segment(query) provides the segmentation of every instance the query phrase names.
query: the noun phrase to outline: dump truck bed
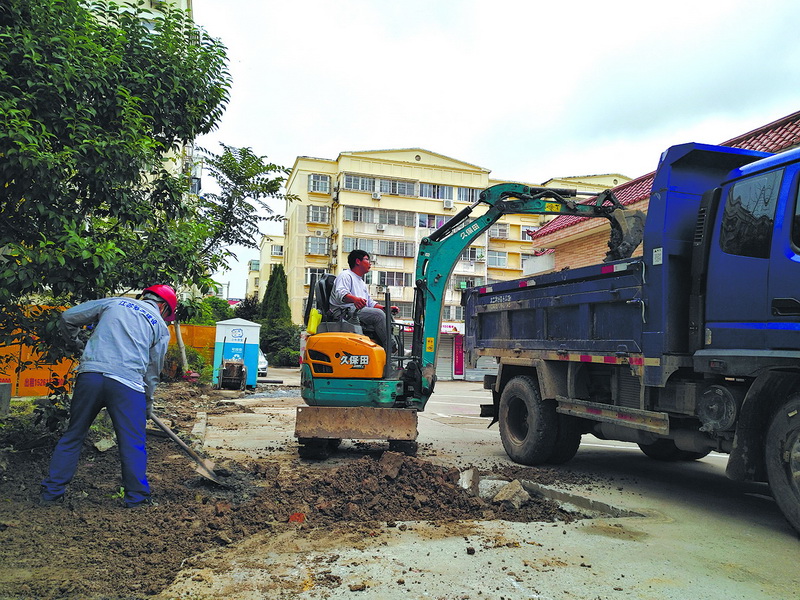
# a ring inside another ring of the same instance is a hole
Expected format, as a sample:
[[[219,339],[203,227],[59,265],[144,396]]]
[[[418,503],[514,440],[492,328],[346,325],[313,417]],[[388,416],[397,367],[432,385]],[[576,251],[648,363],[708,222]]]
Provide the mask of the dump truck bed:
[[[530,277],[470,289],[466,295],[466,348],[478,355],[509,356],[529,350],[562,352],[613,353],[642,353],[642,334],[644,319],[642,303],[643,264],[641,259],[635,258]]]

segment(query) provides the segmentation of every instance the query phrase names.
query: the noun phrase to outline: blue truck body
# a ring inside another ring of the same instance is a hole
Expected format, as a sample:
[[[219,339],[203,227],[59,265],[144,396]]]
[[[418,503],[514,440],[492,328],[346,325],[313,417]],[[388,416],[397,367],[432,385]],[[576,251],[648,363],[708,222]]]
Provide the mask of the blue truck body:
[[[747,150],[691,143],[672,147],[662,155],[653,182],[644,230],[642,256],[481,286],[465,292],[465,344],[469,357],[495,356],[499,371],[484,382],[494,395],[485,413],[500,421],[501,438],[512,459],[528,464],[563,462],[575,454],[583,433],[635,442],[651,457],[663,460],[698,459],[713,450],[729,453],[728,476],[740,480],[768,480],[781,509],[794,527],[800,529],[800,414],[800,332],[800,208],[798,200],[800,149],[774,155]]]

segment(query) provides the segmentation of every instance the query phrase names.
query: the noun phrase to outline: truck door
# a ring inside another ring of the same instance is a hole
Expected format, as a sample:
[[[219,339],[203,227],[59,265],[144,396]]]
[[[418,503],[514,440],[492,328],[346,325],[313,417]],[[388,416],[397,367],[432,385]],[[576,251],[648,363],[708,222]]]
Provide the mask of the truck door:
[[[770,258],[778,202],[783,175],[783,168],[745,177],[723,188],[721,205],[719,210],[708,263],[706,298],[706,324],[705,347],[709,349],[768,349],[766,328],[771,319]],[[799,272],[792,278],[798,280]]]
[[[783,179],[782,201],[778,202],[778,209],[772,246],[768,299],[771,316],[769,325],[766,330],[767,342],[766,349],[800,349],[800,202],[798,202],[798,182],[800,178],[800,165],[794,164],[786,167]]]

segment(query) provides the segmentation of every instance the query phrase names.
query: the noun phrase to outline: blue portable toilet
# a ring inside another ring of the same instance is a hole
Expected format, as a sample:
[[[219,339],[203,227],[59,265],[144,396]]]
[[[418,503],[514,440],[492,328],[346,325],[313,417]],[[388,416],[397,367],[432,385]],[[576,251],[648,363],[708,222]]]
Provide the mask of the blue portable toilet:
[[[257,382],[257,376],[259,353],[260,329],[262,325],[243,319],[236,318],[222,321],[216,323],[213,380],[214,385],[218,385],[220,378],[220,370],[225,361],[243,361],[246,371],[246,377],[245,386],[250,387],[255,387]]]

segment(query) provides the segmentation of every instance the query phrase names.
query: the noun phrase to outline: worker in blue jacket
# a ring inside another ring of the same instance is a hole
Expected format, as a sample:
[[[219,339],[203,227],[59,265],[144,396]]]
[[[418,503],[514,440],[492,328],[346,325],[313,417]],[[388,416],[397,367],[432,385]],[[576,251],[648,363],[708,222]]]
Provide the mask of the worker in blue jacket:
[[[71,481],[76,471],[83,442],[94,419],[103,407],[107,409],[115,430],[121,463],[125,507],[133,507],[152,504],[150,488],[146,477],[146,422],[152,406],[153,394],[161,372],[170,336],[166,323],[174,318],[177,302],[175,291],[169,285],[155,285],[145,289],[137,299],[118,297],[89,301],[71,308],[62,313],[59,323],[62,335],[78,352],[82,352],[71,403],[69,426],[57,444],[50,463],[49,474],[41,483],[40,505],[63,504],[66,485]],[[94,326],[85,348],[79,334],[82,326]]]

